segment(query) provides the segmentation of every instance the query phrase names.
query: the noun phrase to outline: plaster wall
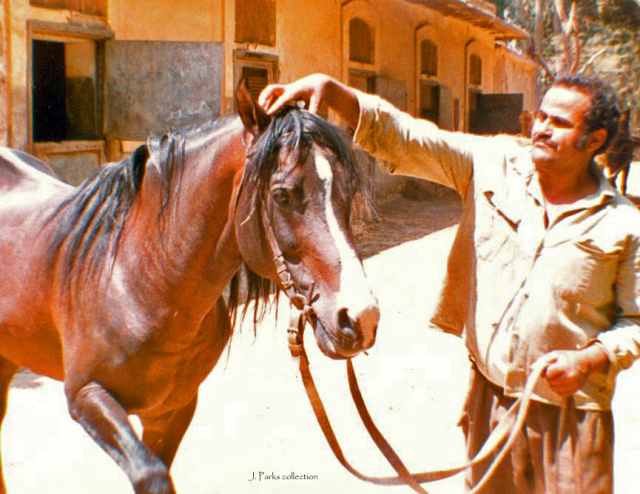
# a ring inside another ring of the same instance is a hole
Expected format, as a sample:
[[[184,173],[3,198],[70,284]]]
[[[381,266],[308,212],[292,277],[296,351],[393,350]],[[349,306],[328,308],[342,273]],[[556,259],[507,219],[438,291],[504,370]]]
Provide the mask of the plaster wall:
[[[167,0],[109,0],[109,21],[117,39],[126,40],[179,41],[210,41],[219,42],[223,41],[223,28],[224,0],[183,0],[179,2]]]
[[[340,0],[326,0],[311,2],[304,0],[276,0],[276,46],[257,45],[235,42],[235,0],[225,0],[225,80],[224,89],[227,114],[233,110],[233,94],[236,82],[234,75],[234,52],[239,51],[277,57],[277,82],[286,83],[315,72],[323,72],[334,77],[340,78],[341,59],[340,54]]]
[[[523,109],[529,111],[533,111],[537,109],[538,99],[538,95],[535,82],[536,80],[536,67],[533,63],[510,51],[506,48],[501,46],[496,49],[496,68],[494,72],[494,84],[495,92],[508,93],[523,93],[524,97]]]
[[[322,71],[339,78],[340,64],[340,18],[339,1],[333,0],[318,2],[310,2],[303,0],[282,0],[278,2],[277,23],[280,44],[280,60],[281,82],[289,82],[314,72]]]
[[[483,66],[483,80],[478,89],[485,93],[497,92],[492,74],[494,70],[495,43],[493,34],[452,17],[446,17],[437,12],[418,5],[401,2],[372,2],[368,0],[353,0],[343,7],[343,36],[344,44],[342,52],[344,63],[342,79],[347,81],[349,68],[375,71],[380,77],[404,81],[406,96],[406,109],[414,115],[418,113],[419,45],[422,40],[429,39],[438,46],[438,75],[431,79],[441,85],[441,126],[453,129],[453,99],[459,99],[461,115],[466,115],[466,78],[462,75],[469,71],[466,61],[473,54],[480,56]],[[375,62],[369,66],[348,61],[348,22],[355,17],[359,17],[371,24],[376,34],[376,53]],[[524,88],[515,87],[522,81],[516,80],[511,84],[516,92]]]
[[[7,23],[8,3],[0,4],[0,145],[5,146],[9,144],[10,117],[11,101],[9,93],[9,88],[10,60],[8,54],[9,31]]]

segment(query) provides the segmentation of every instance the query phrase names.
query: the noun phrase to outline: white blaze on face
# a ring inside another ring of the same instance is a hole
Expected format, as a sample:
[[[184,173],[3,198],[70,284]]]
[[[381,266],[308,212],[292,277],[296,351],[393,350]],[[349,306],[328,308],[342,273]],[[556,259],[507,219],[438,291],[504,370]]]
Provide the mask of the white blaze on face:
[[[324,187],[325,195],[325,213],[330,235],[338,252],[341,267],[340,278],[340,289],[336,300],[338,309],[347,309],[349,316],[354,320],[360,319],[361,329],[366,333],[374,331],[369,325],[377,325],[378,313],[377,303],[372,294],[361,263],[355,251],[350,245],[338,221],[333,208],[332,196],[333,184],[333,173],[330,163],[321,153],[315,152],[315,161],[317,173]],[[365,333],[365,338],[373,336]]]

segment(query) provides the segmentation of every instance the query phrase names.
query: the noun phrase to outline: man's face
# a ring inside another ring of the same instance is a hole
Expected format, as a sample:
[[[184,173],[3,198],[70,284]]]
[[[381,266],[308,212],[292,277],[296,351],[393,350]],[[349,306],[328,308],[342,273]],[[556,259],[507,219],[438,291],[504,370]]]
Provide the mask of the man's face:
[[[558,86],[550,88],[544,97],[541,105],[536,115],[532,129],[532,138],[533,144],[532,161],[538,170],[561,170],[583,165],[590,160],[593,150],[589,144],[589,136],[586,132],[585,123],[585,117],[590,107],[590,97],[576,90]]]

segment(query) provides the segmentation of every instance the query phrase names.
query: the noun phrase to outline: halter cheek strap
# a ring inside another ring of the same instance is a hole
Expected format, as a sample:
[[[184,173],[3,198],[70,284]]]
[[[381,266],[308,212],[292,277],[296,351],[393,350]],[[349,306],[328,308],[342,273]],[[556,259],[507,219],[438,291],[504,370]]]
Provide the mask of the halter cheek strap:
[[[265,207],[260,207],[262,220],[266,237],[272,253],[274,263],[280,286],[296,309],[306,315],[309,321],[313,313],[311,306],[313,299],[315,283],[311,282],[306,295],[301,294],[297,289],[293,280],[291,273],[273,232],[273,228]]]

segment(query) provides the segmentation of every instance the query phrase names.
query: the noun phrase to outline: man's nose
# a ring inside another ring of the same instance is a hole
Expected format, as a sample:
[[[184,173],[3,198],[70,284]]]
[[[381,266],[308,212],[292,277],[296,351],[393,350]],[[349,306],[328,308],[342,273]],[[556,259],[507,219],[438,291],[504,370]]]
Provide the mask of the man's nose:
[[[532,128],[532,137],[538,137],[542,135],[550,135],[549,118],[544,119],[537,119],[534,124]]]

